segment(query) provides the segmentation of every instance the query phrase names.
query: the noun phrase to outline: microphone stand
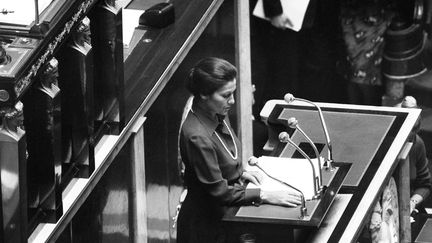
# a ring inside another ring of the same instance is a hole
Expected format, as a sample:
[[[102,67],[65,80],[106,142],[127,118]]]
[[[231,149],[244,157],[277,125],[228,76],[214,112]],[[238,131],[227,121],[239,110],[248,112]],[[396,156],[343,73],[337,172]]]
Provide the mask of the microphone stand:
[[[304,195],[302,191],[284,181],[281,180],[269,174],[258,164],[258,160],[257,158],[252,156],[253,157],[249,158],[249,165],[254,166],[255,166],[258,168],[266,175],[270,178],[286,186],[287,186],[300,193],[301,197],[300,217],[298,218],[303,219],[307,216],[307,207],[306,207]]]
[[[284,132],[282,132],[279,134],[279,138],[281,142],[285,143],[289,143],[297,150],[301,153],[303,157],[305,157],[308,161],[312,168],[313,179],[314,189],[314,195],[313,199],[319,199],[320,197],[320,196],[318,192],[317,180],[315,171],[313,163],[309,156],[299,147],[290,139],[288,133]]]
[[[299,98],[294,97],[292,94],[288,93],[284,96],[284,100],[288,103],[290,103],[295,100],[307,103],[313,105],[318,111],[319,116],[321,124],[322,125],[326,140],[326,142],[328,149],[328,157],[326,162],[325,165],[328,169],[334,169],[332,165],[333,162],[332,145],[327,128],[323,114],[321,108],[316,104],[315,103],[305,99]]]
[[[288,119],[288,126],[292,128],[296,128],[306,139],[313,149],[318,161],[319,173],[318,183],[319,185],[319,192],[321,192],[323,188],[322,177],[321,156],[320,158],[320,156],[317,148],[313,142],[310,138],[300,127],[296,118],[292,117]]]

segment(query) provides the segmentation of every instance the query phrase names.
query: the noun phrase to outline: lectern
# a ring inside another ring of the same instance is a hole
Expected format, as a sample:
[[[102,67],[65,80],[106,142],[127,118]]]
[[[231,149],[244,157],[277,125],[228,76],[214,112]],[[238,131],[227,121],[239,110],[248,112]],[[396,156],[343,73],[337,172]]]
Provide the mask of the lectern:
[[[332,141],[334,162],[346,162],[351,164],[346,176],[343,180],[340,190],[332,190],[336,194],[326,206],[322,208],[321,221],[315,223],[307,222],[303,219],[296,219],[283,216],[298,208],[283,208],[278,206],[262,205],[258,207],[239,207],[230,209],[225,216],[224,220],[233,224],[237,222],[255,224],[254,229],[277,228],[282,231],[296,230],[307,232],[300,241],[315,242],[351,242],[357,239],[383,189],[391,176],[399,171],[396,166],[406,163],[405,158],[409,150],[409,146],[405,146],[407,138],[420,113],[420,109],[410,109],[324,103],[318,103],[322,110],[330,137]],[[269,131],[269,137],[264,149],[269,155],[284,157],[299,157],[294,147],[279,142],[278,134],[283,131],[288,131],[293,142],[307,150],[307,141],[298,130],[290,130],[286,125],[286,120],[292,117],[296,118],[299,124],[320,150],[320,155],[326,157],[328,150],[324,135],[316,109],[311,105],[298,102],[288,104],[282,100],[272,100],[267,102],[260,114]],[[408,212],[400,211],[401,229],[409,226],[406,220]],[[407,203],[402,197],[399,201],[399,208],[404,209]],[[409,185],[400,183],[398,187],[400,191],[409,189]],[[318,208],[308,204],[308,211],[312,212]],[[260,237],[273,237],[263,232]],[[323,176],[325,182],[326,178],[324,171]],[[266,208],[267,213],[263,210],[262,206]],[[274,215],[274,211],[280,212]]]

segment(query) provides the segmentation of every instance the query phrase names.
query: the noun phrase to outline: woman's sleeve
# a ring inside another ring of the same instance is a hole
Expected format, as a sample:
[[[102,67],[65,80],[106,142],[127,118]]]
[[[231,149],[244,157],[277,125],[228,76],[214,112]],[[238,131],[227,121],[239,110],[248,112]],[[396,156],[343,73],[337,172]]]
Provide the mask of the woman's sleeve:
[[[193,136],[187,141],[186,148],[190,164],[195,171],[197,178],[207,192],[211,195],[223,205],[241,205],[256,204],[260,202],[260,190],[258,189],[246,191],[245,185],[236,182],[234,185],[228,185],[228,181],[223,177],[217,159],[217,155],[212,143],[206,136]]]
[[[417,170],[416,178],[414,182],[414,193],[417,194],[421,195],[424,199],[428,197],[430,193],[432,186],[431,180],[431,176],[428,165],[428,160],[426,156],[426,151],[424,143],[422,139],[418,137],[417,137],[415,146],[416,146],[415,152],[416,164],[416,172]]]

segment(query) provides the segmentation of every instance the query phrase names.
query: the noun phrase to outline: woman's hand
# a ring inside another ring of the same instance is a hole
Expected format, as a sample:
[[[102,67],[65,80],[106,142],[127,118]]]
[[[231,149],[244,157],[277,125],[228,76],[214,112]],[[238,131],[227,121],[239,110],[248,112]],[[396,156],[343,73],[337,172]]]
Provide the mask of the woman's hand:
[[[286,29],[288,25],[292,27],[293,25],[291,21],[287,16],[282,13],[282,14],[279,15],[271,18],[271,24],[275,27],[281,29]]]
[[[263,191],[262,189],[261,193],[262,203],[278,205],[283,206],[294,207],[301,204],[302,202],[301,198],[301,194],[299,192],[292,189],[286,189],[288,190],[272,191]]]
[[[417,194],[413,194],[410,199],[410,213],[417,212],[419,211],[416,209],[417,205],[423,201],[423,197],[421,195]]]
[[[258,171],[246,171],[242,173],[241,179],[244,181],[248,181],[258,186],[262,183],[263,177],[263,175]]]

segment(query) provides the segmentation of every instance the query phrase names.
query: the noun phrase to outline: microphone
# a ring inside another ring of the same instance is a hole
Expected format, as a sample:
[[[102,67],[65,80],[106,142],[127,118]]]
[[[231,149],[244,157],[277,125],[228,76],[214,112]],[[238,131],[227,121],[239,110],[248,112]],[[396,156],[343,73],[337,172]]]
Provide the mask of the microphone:
[[[308,142],[312,147],[314,151],[318,161],[319,172],[318,185],[320,190],[321,190],[323,185],[322,182],[322,175],[321,158],[319,154],[318,150],[316,146],[307,134],[302,130],[298,124],[298,120],[294,117],[292,117],[288,119],[288,126],[291,128],[296,129],[305,137]]]
[[[294,101],[295,100],[307,103],[312,105],[317,109],[322,127],[325,135],[326,142],[328,149],[328,156],[327,160],[328,164],[324,163],[329,167],[326,168],[331,168],[333,161],[332,145],[327,128],[323,115],[321,108],[315,103],[308,100],[299,98],[295,98],[291,93],[287,93],[284,97],[285,102],[290,103]]]
[[[251,156],[248,160],[248,164],[251,166],[255,166],[258,168],[265,174],[270,178],[278,182],[283,184],[283,185],[287,186],[300,193],[301,198],[300,217],[302,219],[306,217],[307,215],[307,209],[303,192],[298,189],[295,187],[287,183],[286,182],[272,176],[266,172],[263,168],[259,166],[258,162],[258,158]]]
[[[248,160],[248,164],[251,166],[256,166],[261,169],[258,164],[258,158],[254,157],[256,156],[251,156]]]
[[[314,197],[315,199],[319,198],[317,182],[317,179],[313,163],[309,156],[299,147],[291,140],[288,133],[286,132],[281,132],[278,137],[279,137],[280,142],[284,143],[288,143],[292,145],[298,151],[302,154],[302,156],[306,158],[310,164],[312,168],[313,181],[314,189]]]

